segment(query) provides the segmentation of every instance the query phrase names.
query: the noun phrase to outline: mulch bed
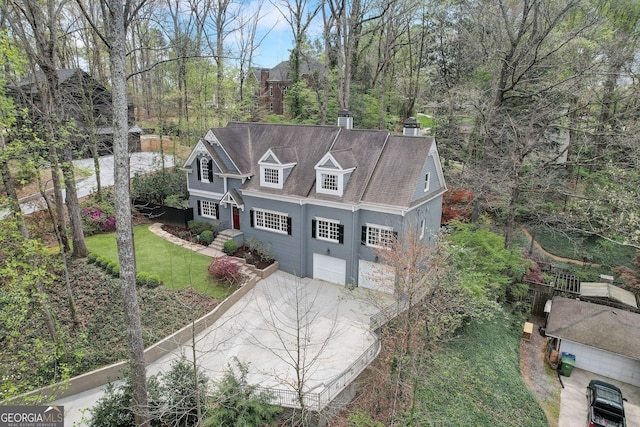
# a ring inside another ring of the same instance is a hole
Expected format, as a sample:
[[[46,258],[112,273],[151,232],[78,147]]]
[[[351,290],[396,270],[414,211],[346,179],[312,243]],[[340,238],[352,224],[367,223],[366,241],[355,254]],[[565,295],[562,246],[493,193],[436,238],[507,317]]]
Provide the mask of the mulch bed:
[[[247,264],[253,265],[260,270],[264,269],[273,264],[274,260],[266,260],[246,246],[240,246],[232,256],[239,258],[243,258]],[[182,239],[193,243],[197,243],[195,235],[185,228],[164,224],[160,227],[165,231],[173,235]]]

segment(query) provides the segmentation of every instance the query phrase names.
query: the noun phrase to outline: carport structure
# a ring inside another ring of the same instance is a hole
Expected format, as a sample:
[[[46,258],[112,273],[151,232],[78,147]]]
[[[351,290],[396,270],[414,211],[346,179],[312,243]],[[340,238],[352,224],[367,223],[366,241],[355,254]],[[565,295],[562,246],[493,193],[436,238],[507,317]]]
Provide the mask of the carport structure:
[[[603,305],[561,297],[553,297],[546,328],[546,336],[552,339],[553,346],[560,354],[567,353],[575,355],[575,367],[640,387],[640,329],[640,314]]]

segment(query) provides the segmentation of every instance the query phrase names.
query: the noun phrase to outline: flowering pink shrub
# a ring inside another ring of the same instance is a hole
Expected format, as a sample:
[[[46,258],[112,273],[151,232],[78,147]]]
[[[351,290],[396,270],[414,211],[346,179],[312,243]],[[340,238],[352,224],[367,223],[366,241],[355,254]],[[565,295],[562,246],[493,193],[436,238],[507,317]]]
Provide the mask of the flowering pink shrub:
[[[86,206],[81,209],[81,216],[84,230],[87,235],[98,234],[98,233],[114,231],[116,228],[116,220],[114,210],[111,206],[105,206],[97,204],[92,204]]]
[[[233,286],[239,284],[243,277],[242,273],[240,271],[240,265],[234,263],[230,257],[225,256],[214,259],[208,267],[209,272],[216,281],[226,283]]]

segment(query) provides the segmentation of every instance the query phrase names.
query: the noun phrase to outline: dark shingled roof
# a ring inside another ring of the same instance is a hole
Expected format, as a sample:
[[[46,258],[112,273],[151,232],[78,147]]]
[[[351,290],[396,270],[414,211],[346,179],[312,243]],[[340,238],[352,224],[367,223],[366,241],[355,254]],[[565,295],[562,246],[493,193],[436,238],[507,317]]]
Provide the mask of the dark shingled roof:
[[[422,169],[434,142],[434,137],[418,137],[390,136],[385,148],[377,164],[375,173],[363,198],[367,202],[406,207],[410,207],[418,183],[423,182]],[[441,191],[440,187],[435,187],[428,196],[432,196],[433,192]]]
[[[272,68],[268,70],[269,74],[267,81],[292,81],[289,61],[283,61]],[[319,73],[323,71],[323,65],[318,61],[312,58],[303,58],[300,63],[300,75],[312,75],[317,72]],[[260,81],[260,76],[261,70],[254,70],[256,80]]]
[[[606,306],[562,297],[554,297],[547,323],[546,335],[571,341],[625,356],[633,359],[640,360],[640,314],[635,313]]]
[[[417,137],[391,136],[388,131],[346,129],[336,126],[268,124],[231,122],[224,128],[214,128],[210,130],[239,169],[241,174],[259,177],[259,159],[270,149],[282,163],[296,163],[281,189],[260,187],[260,179],[250,179],[245,182],[241,189],[354,204],[364,202],[404,208],[408,208],[445,189],[437,185],[432,193],[417,201],[412,201],[417,186],[422,180],[422,171],[434,141],[432,137]],[[329,152],[344,169],[355,168],[349,178],[342,196],[315,193],[316,164]],[[223,164],[216,152],[221,149],[205,144],[217,163]]]

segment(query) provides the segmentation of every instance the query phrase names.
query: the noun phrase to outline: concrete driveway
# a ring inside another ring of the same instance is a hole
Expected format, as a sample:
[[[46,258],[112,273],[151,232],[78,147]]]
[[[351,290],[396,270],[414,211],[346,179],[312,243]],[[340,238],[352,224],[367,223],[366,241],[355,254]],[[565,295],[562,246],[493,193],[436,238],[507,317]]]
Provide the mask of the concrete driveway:
[[[598,379],[615,385],[621,389],[623,396],[628,401],[624,404],[626,416],[627,427],[640,427],[640,388],[611,379],[597,375],[581,369],[574,368],[570,377],[561,376],[564,386],[561,392],[561,401],[559,421],[559,427],[583,427],[587,426],[587,408],[586,390],[589,383],[592,379]]]
[[[249,383],[280,390],[292,390],[296,382],[295,360],[299,354],[302,359],[300,365],[307,377],[303,390],[319,393],[326,384],[346,370],[377,341],[369,327],[370,317],[378,312],[381,305],[391,303],[390,296],[363,289],[347,290],[345,287],[307,278],[301,278],[279,271],[262,280],[210,327],[196,337],[195,346],[198,365],[210,380],[218,379],[235,358],[249,365],[248,379]],[[86,425],[81,416],[84,409],[92,407],[103,394],[103,386],[56,401],[51,405],[65,405],[65,425]],[[166,356],[147,366],[147,375],[168,371],[172,361],[182,354],[190,358],[193,353],[191,345],[184,345]],[[303,346],[296,346],[297,337],[302,337]]]

